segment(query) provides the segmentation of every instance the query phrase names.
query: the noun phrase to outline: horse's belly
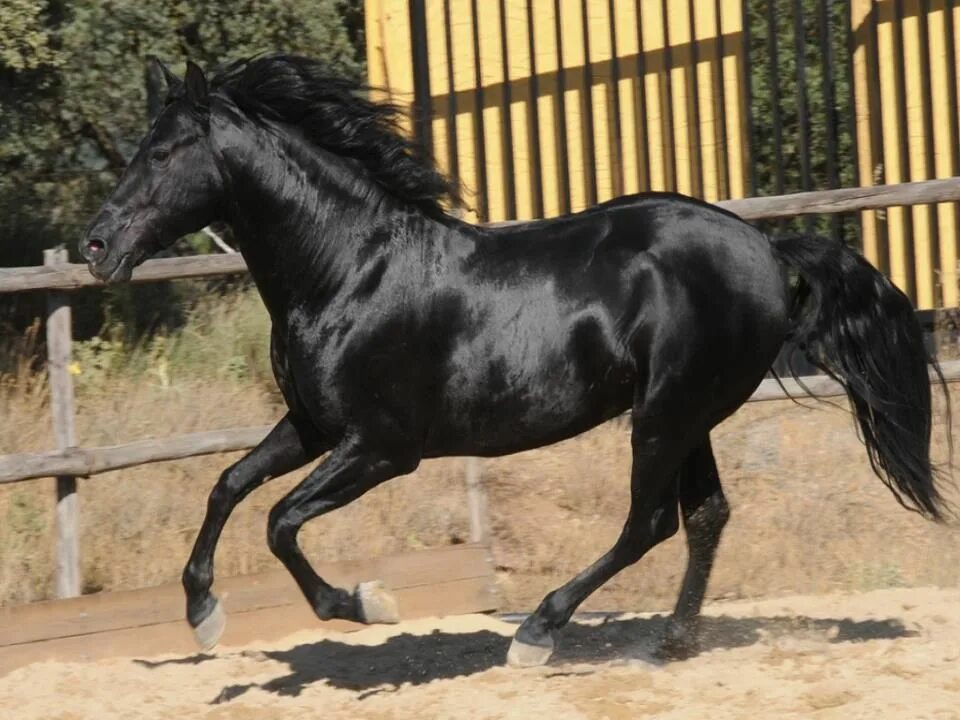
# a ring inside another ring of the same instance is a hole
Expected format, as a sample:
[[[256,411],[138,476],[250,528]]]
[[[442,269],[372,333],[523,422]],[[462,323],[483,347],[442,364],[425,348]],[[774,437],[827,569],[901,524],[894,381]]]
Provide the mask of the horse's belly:
[[[623,370],[612,370],[600,379],[585,382],[571,360],[563,363],[549,364],[528,373],[516,373],[512,383],[508,373],[490,371],[482,382],[454,385],[448,388],[440,409],[429,431],[425,451],[428,456],[451,455],[494,456],[535,448],[569,438],[619,414],[631,406],[633,391],[633,374]]]

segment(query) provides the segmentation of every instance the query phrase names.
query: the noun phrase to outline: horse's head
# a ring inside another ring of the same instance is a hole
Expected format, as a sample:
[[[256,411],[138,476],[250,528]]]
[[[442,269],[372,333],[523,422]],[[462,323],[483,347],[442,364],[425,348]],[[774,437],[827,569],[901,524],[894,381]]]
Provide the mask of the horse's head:
[[[121,281],[129,279],[134,267],[150,256],[185,234],[199,230],[217,218],[224,194],[223,179],[219,170],[210,138],[210,99],[207,82],[202,71],[192,63],[188,63],[185,77],[182,81],[160,64],[168,85],[168,96],[165,104],[113,192],[90,225],[80,245],[80,251],[94,276],[104,281]]]

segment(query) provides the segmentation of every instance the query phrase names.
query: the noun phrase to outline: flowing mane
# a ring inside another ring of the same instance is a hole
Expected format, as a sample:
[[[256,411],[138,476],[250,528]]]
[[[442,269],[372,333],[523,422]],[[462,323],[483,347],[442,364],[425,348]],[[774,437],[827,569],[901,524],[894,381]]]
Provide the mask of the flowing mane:
[[[227,96],[242,110],[252,117],[277,121],[299,128],[310,142],[332,153],[353,159],[363,167],[371,179],[388,193],[416,207],[433,218],[447,215],[441,204],[445,199],[454,207],[462,202],[458,184],[441,173],[418,144],[404,137],[398,125],[403,110],[392,104],[372,101],[366,96],[369,88],[358,82],[330,73],[320,62],[304,57],[282,54],[273,54],[233,62],[213,79],[213,87]]]

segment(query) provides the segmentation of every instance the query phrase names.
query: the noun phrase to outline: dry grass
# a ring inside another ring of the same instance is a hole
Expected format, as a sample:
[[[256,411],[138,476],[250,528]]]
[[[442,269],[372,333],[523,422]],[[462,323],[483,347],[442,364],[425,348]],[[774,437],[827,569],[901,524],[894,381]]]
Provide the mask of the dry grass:
[[[710,592],[712,597],[745,597],[924,584],[960,585],[960,544],[956,527],[937,527],[901,509],[871,472],[847,413],[820,405],[811,411],[785,401],[750,404],[713,433],[733,517],[723,540]],[[81,444],[105,444],[219,427],[260,424],[278,418],[283,410],[263,374],[265,320],[247,298],[226,309],[207,308],[180,337],[162,339],[117,360],[110,346],[79,349],[85,365],[78,377],[78,436]],[[520,455],[483,462],[484,484],[488,491],[495,554],[506,609],[525,609],[602,553],[616,537],[626,512],[629,465],[629,428],[612,423],[566,443]],[[218,474],[234,457],[216,456],[119,471],[80,482],[83,578],[87,591],[139,587],[177,580],[201,520],[207,494]],[[461,459],[425,462],[414,475],[389,483],[349,507],[309,524],[302,535],[308,557],[330,560],[356,558],[464,540],[468,534]],[[45,479],[0,488],[0,605],[43,599],[50,594],[52,563],[53,484]],[[589,600],[587,608],[661,609],[671,606],[686,562],[682,533],[615,579]],[[221,577],[276,566],[264,542],[267,509],[302,476],[303,472],[274,481],[240,505],[227,527],[216,559]],[[0,453],[42,450],[52,446],[44,379],[24,368],[0,384]]]

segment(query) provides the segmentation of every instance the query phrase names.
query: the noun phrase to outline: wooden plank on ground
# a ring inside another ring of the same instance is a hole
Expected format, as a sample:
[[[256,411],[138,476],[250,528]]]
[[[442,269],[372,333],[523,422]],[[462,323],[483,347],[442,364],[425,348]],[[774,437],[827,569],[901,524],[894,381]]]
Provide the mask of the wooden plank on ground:
[[[36,603],[0,610],[0,673],[43,659],[83,660],[129,653],[144,657],[167,653],[193,653],[196,649],[189,629],[184,619],[184,593],[177,583],[154,588],[92,595],[68,600]],[[493,611],[496,607],[493,572],[486,546],[464,544],[402,554],[363,562],[338,563],[317,567],[321,575],[338,586],[351,587],[360,581],[380,579],[397,595],[403,620],[434,615]],[[275,640],[296,631],[318,628],[343,631],[363,627],[342,621],[319,622],[287,572],[280,570],[249,576],[228,578],[215,585],[229,615],[223,646]]]

